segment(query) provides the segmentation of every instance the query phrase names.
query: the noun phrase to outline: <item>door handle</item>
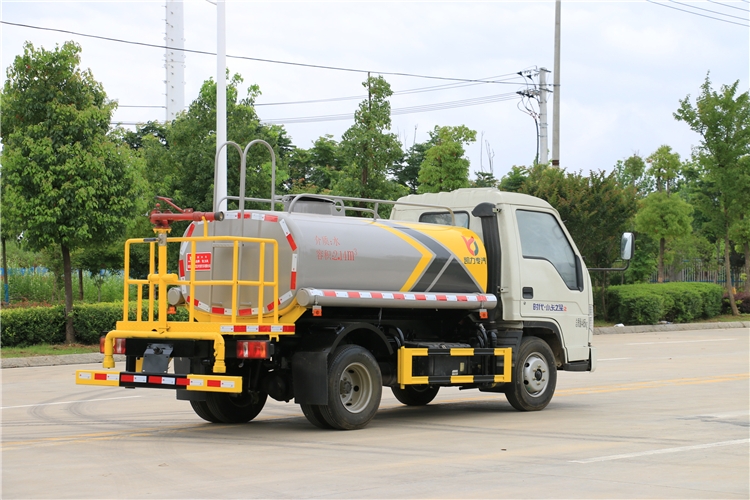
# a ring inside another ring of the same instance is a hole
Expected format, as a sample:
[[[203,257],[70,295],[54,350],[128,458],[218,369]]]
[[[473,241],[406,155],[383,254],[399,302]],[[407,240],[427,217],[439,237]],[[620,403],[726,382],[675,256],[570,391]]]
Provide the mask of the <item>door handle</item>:
[[[522,295],[524,299],[533,299],[533,288],[531,287],[523,287],[522,291]]]

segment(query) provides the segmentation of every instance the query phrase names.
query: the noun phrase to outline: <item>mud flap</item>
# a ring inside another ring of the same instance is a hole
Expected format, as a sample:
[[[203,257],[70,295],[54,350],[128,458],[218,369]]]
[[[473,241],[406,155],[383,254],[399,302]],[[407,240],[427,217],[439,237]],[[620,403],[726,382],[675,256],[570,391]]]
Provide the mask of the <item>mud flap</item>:
[[[292,359],[293,382],[295,403],[300,404],[323,405],[328,405],[328,399],[327,383],[328,371],[328,359],[329,349],[318,351],[304,351],[295,353]]]

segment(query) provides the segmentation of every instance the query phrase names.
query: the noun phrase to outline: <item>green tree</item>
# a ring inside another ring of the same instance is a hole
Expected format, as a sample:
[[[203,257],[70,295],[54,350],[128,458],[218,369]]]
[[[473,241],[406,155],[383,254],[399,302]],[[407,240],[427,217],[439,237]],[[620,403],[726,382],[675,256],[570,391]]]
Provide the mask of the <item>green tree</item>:
[[[464,157],[465,151],[464,146],[476,141],[476,132],[463,125],[454,127],[450,126],[437,127],[430,133],[433,144],[426,152],[424,161],[420,168],[418,193],[432,193],[444,191],[450,191],[460,188],[469,187],[469,160]]]
[[[645,174],[648,184],[657,190],[645,196],[641,202],[639,212],[636,218],[636,230],[642,233],[647,233],[658,241],[658,249],[657,264],[658,274],[657,281],[662,284],[665,280],[665,257],[668,251],[668,244],[680,239],[684,239],[692,230],[691,223],[692,207],[678,196],[673,196],[677,189],[679,180],[682,176],[683,167],[678,153],[673,152],[670,146],[662,145],[646,159],[647,168]]]
[[[101,84],[95,80],[90,70],[82,71],[79,66],[81,48],[72,41],[50,51],[25,43],[23,55],[17,56],[7,72],[7,79],[2,92],[3,182],[8,203],[4,207],[12,226],[24,225],[26,242],[33,249],[58,247],[62,258],[66,309],[66,342],[74,342],[72,315],[73,294],[71,272],[71,252],[94,241],[103,242],[115,240],[135,214],[136,203],[141,191],[141,166],[128,148],[119,145],[108,136],[110,120],[116,104],[108,100]]]
[[[388,173],[394,169],[394,165],[402,158],[403,153],[396,134],[390,132],[391,122],[390,114],[391,108],[388,99],[392,94],[390,86],[382,76],[368,77],[363,85],[368,91],[368,99],[361,102],[354,116],[355,123],[343,134],[341,144],[345,165],[334,186],[333,192],[340,195],[376,199],[392,199],[408,192],[403,186],[388,178]]]
[[[529,170],[527,167],[514,165],[508,173],[501,178],[498,187],[501,191],[516,192],[520,192],[529,175]]]
[[[617,180],[622,186],[632,186],[636,188],[639,197],[643,197],[653,190],[653,180],[647,174],[647,167],[646,163],[642,157],[636,153],[624,160],[617,160],[615,167],[615,172]]]
[[[688,96],[680,102],[680,106],[674,115],[677,120],[684,122],[702,138],[696,150],[696,157],[703,183],[711,188],[713,203],[703,203],[703,208],[709,216],[716,231],[724,241],[724,264],[726,275],[726,287],[733,315],[739,314],[734,297],[731,275],[730,250],[730,240],[732,229],[738,223],[743,210],[750,205],[747,200],[750,195],[747,182],[750,162],[741,160],[750,153],[750,95],[747,91],[737,96],[738,81],[731,85],[722,85],[718,92],[712,88],[708,74],[694,105]]]
[[[285,190],[291,193],[329,193],[344,163],[341,148],[338,142],[334,140],[332,135],[328,134],[320,137],[313,143],[313,147],[308,150],[294,147],[289,159],[289,176],[285,184]]]
[[[678,196],[669,196],[667,192],[655,191],[642,200],[640,208],[635,219],[635,227],[637,231],[648,234],[659,241],[658,264],[658,282],[663,283],[665,279],[664,263],[667,242],[680,238],[685,238],[691,231],[692,215],[693,207]]]
[[[413,144],[406,152],[402,161],[394,165],[391,174],[396,181],[407,188],[411,194],[417,193],[419,182],[419,174],[420,168],[425,159],[426,152],[434,145],[432,138],[427,141]]]

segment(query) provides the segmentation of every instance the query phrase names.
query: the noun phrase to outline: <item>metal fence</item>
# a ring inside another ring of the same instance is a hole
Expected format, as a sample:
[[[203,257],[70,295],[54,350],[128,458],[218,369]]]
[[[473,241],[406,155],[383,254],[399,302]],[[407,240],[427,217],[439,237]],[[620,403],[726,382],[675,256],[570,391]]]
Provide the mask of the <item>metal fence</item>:
[[[706,282],[724,285],[726,281],[726,273],[724,268],[717,269],[716,267],[710,268],[706,266],[700,261],[694,262],[685,262],[678,266],[665,266],[665,282]],[[746,283],[746,279],[742,280],[743,268],[731,268],[731,275],[733,287],[740,288],[744,287]],[[654,283],[658,281],[658,272],[654,271],[649,280]]]

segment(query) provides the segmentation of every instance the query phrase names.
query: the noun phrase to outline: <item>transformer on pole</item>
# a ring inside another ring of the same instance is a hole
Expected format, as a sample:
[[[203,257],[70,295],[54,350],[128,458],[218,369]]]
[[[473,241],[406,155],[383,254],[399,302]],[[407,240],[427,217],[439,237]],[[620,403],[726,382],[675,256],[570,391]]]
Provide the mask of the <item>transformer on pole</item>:
[[[184,73],[185,63],[184,44],[184,13],[182,0],[166,0],[166,35],[165,39],[167,48],[165,56],[166,78],[166,121],[173,121],[177,114],[184,109]]]

